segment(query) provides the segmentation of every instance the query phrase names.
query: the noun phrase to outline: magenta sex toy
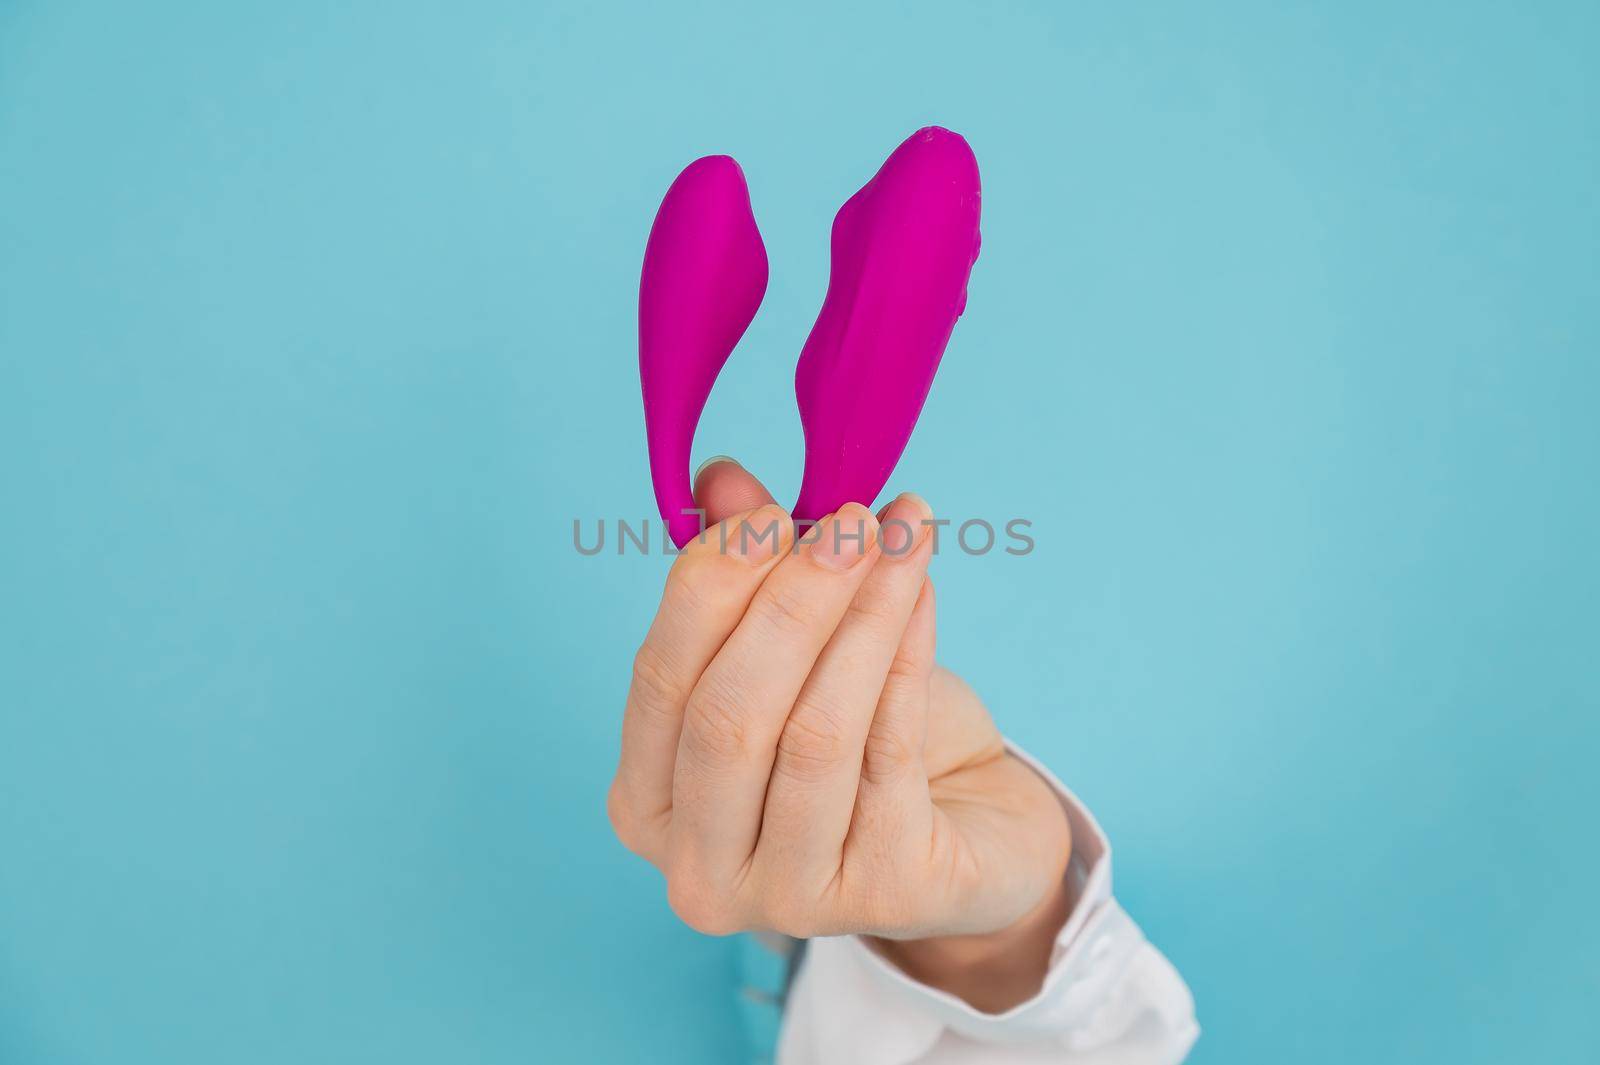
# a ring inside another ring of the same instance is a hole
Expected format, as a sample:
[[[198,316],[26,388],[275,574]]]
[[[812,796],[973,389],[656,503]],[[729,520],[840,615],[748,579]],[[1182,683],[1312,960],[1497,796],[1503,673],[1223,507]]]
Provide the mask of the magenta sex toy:
[[[962,137],[935,126],[914,132],[837,214],[832,228],[830,281],[820,314],[800,354],[795,388],[807,447],[796,519],[817,520],[850,500],[870,505],[882,489],[909,440],[957,318],[965,308],[967,281],[979,251],[980,185],[975,157]],[[690,163],[669,188],[656,217],[645,251],[640,294],[640,367],[652,477],[658,505],[673,540],[680,548],[700,531],[687,468],[695,429],[717,375],[753,318],[767,287],[767,262],[742,173],[731,157],[713,156]]]
[[[688,470],[693,435],[713,383],[754,316],[766,289],[768,271],[765,251],[752,214],[748,192],[739,165],[729,156],[710,156],[691,162],[671,185],[659,209],[645,251],[639,302],[640,368],[651,473],[658,506],[673,541],[680,548],[701,531]]]

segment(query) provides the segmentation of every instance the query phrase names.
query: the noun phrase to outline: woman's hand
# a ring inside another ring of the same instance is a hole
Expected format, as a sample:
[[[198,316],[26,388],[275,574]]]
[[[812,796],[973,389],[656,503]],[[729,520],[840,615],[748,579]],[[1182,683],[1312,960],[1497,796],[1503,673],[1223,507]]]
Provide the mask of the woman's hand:
[[[665,873],[670,906],[692,927],[714,935],[763,928],[801,937],[858,933],[884,937],[880,948],[914,976],[962,995],[983,1009],[1003,1009],[1036,990],[1066,908],[1062,876],[1071,845],[1065,814],[1043,780],[1006,752],[984,708],[960,680],[934,666],[934,599],[926,573],[934,535],[927,506],[915,496],[902,496],[882,511],[882,523],[863,507],[850,503],[796,540],[792,522],[747,473],[731,462],[703,470],[696,492],[711,521],[740,510],[684,549],[669,573],[660,608],[636,658],[624,719],[621,758],[607,807],[620,840]]]

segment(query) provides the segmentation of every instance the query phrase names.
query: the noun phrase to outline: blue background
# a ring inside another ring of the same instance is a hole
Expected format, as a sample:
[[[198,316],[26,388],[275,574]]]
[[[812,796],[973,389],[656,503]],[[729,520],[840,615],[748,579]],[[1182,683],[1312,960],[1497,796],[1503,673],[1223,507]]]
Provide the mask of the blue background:
[[[966,134],[984,169],[984,247],[965,315],[893,488],[918,488],[947,516],[1033,519],[1039,549],[1028,558],[944,556],[937,565],[944,659],[975,682],[1007,729],[1079,788],[1113,834],[1121,898],[1193,984],[1205,1029],[1195,1062],[1573,1062],[1600,1042],[1600,933],[1593,899],[1600,703],[1597,307],[1597,9],[1593,4],[805,5],[784,11],[573,4],[96,4],[10,0],[0,12],[0,1054],[8,1063],[735,1062],[744,1050],[730,998],[735,947],[676,925],[655,874],[612,842],[602,810],[629,661],[666,568],[662,558],[577,557],[571,520],[650,515],[634,352],[634,304],[643,237],[666,184],[695,155],[727,151],[744,163],[774,269],[766,304],[712,399],[696,452],[734,452],[790,498],[801,458],[792,364],[822,297],[831,214],[907,132],[934,121]]]

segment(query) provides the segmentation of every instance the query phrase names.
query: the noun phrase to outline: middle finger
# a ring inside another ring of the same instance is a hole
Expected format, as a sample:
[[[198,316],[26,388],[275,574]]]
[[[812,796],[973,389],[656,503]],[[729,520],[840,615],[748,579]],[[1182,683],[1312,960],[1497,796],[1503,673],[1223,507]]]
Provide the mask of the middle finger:
[[[686,707],[673,790],[673,814],[669,829],[669,852],[697,874],[724,883],[741,870],[754,849],[778,738],[799,691],[877,556],[877,521],[866,508],[851,502],[799,539],[799,550],[778,564],[756,595],[743,618],[694,687]]]

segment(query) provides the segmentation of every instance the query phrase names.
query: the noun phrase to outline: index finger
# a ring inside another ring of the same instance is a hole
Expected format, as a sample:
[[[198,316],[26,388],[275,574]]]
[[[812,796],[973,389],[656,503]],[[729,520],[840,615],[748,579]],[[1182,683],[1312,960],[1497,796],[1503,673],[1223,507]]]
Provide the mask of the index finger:
[[[613,822],[625,844],[650,858],[655,839],[671,814],[673,776],[685,705],[697,681],[739,622],[764,579],[787,550],[794,532],[788,514],[773,503],[716,525],[684,547],[668,575],[659,609],[635,658],[623,720],[621,754],[609,802]]]

